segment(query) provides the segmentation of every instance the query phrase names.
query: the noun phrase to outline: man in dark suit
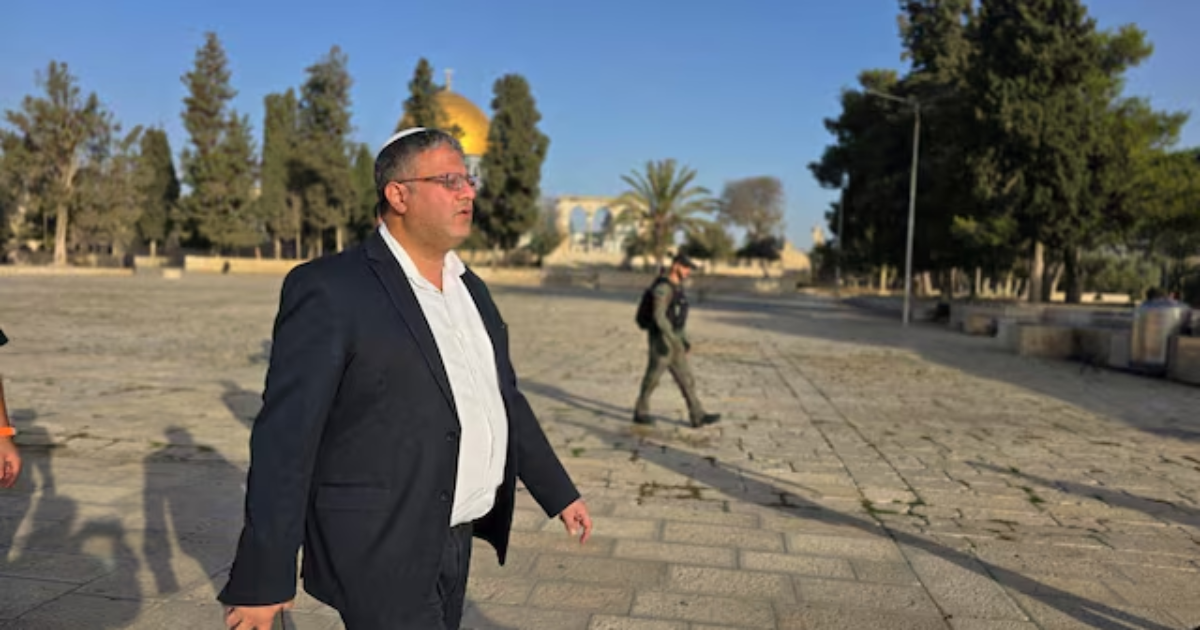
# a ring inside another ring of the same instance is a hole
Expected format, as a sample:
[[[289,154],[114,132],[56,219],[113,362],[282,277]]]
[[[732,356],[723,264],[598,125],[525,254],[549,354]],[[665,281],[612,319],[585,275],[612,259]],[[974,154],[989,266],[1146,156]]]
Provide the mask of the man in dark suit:
[[[217,598],[226,605],[226,625],[237,630],[268,630],[277,613],[290,606],[296,590],[296,552],[303,545],[302,573],[306,591],[339,611],[348,630],[455,630],[460,624],[473,535],[490,542],[504,564],[518,477],[548,516],[558,515],[571,535],[586,541],[593,527],[588,511],[516,384],[506,326],[484,283],[452,252],[470,233],[476,181],[467,172],[461,147],[453,137],[438,130],[410,129],[392,136],[376,156],[375,177],[382,223],[360,248],[297,266],[284,281],[261,410],[252,430],[245,522],[228,583]]]

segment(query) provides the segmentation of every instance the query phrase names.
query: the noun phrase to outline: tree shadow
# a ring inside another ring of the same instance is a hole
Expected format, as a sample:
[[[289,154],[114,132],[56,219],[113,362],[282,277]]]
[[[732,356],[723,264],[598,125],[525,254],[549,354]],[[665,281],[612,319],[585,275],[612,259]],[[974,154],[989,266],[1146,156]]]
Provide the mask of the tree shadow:
[[[169,595],[200,581],[210,583],[229,566],[228,551],[236,534],[236,517],[241,515],[244,472],[217,453],[216,449],[197,443],[187,429],[172,425],[163,431],[167,442],[144,457],[143,511],[145,527],[143,554],[154,576],[158,595]],[[174,557],[175,547],[195,564],[189,566]],[[182,584],[176,573],[178,569],[192,576]],[[184,465],[188,472],[181,475]],[[197,566],[201,575],[194,573]]]
[[[1114,489],[1068,481],[1048,479],[1011,468],[1007,469],[991,464],[973,461],[968,463],[977,468],[1025,480],[1052,490],[1057,490],[1080,497],[1094,499],[1110,506],[1136,511],[1161,520],[1187,526],[1200,528],[1200,512],[1190,510],[1165,500],[1149,498]]]
[[[837,512],[801,497],[770,481],[758,479],[759,473],[678,449],[652,432],[636,432],[633,437],[644,447],[636,450],[639,457],[678,474],[696,478],[698,471],[703,475],[702,482],[727,493],[740,488],[750,497],[786,497],[786,501],[766,505],[785,515],[858,530],[877,536],[884,536],[901,545],[918,550],[988,579],[1005,588],[1010,589],[1091,627],[1116,630],[1172,630],[1158,622],[1067,592],[982,559],[882,523]],[[629,410],[614,411],[614,407],[607,403],[576,395],[556,386],[543,383],[523,381],[523,389],[596,415],[613,419],[628,427]],[[629,443],[630,432],[619,432],[560,418],[556,422],[579,428],[610,444]]]
[[[831,299],[807,298],[809,305],[766,307],[740,312],[728,308],[711,316],[714,322],[775,333],[852,344],[907,350],[929,361],[982,379],[1005,383],[1061,401],[1099,416],[1112,418],[1148,434],[1191,442],[1200,442],[1200,417],[1182,410],[1193,410],[1200,405],[1200,389],[1161,379],[1150,378],[1113,370],[1080,370],[1078,363],[1022,357],[1005,348],[994,338],[971,336],[949,330],[943,325],[915,321],[907,330],[892,318],[841,304]],[[826,319],[837,320],[832,326]]]

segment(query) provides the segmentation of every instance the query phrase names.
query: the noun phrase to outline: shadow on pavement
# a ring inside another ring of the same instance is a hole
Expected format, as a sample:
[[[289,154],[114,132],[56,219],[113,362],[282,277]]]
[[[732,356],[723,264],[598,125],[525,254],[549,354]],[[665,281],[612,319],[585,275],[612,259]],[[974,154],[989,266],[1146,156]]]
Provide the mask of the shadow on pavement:
[[[1006,383],[1053,398],[1101,416],[1111,417],[1148,434],[1192,442],[1200,442],[1200,416],[1180,410],[1200,408],[1200,388],[1108,370],[1092,370],[1083,374],[1074,363],[1021,358],[1000,347],[994,339],[969,336],[948,330],[944,325],[916,322],[907,330],[902,329],[898,317],[846,305],[833,298],[803,295],[767,296],[711,295],[700,301],[694,289],[689,289],[694,314],[728,325],[823,340],[909,350],[928,360],[981,378]],[[639,293],[623,289],[595,290],[578,287],[538,287],[498,286],[492,291],[498,296],[509,294],[533,297],[576,298],[629,304],[631,327]],[[1165,398],[1182,401],[1186,404],[1167,405]]]
[[[141,609],[141,592],[136,577],[139,562],[128,541],[124,527],[116,519],[94,518],[77,525],[80,508],[76,499],[62,492],[54,468],[55,449],[48,432],[35,424],[37,413],[26,408],[12,412],[12,420],[21,430],[23,470],[17,486],[0,494],[0,578],[7,588],[0,590],[0,610],[19,621],[13,622],[22,627],[84,627],[100,629],[125,627],[137,617]],[[76,609],[89,594],[96,603],[109,601],[95,613],[82,614]],[[21,527],[27,519],[26,535],[19,536]]]
[[[1001,347],[995,339],[968,336],[935,324],[915,323],[906,331],[892,318],[841,305],[829,299],[797,298],[793,306],[755,306],[748,309],[726,308],[717,303],[709,307],[721,311],[710,316],[717,322],[776,333],[847,343],[908,350],[929,361],[981,378],[1005,383],[1058,400],[1100,416],[1113,418],[1148,434],[1192,442],[1200,442],[1200,417],[1190,411],[1200,406],[1200,389],[1163,380],[1104,370],[1081,371],[1075,363],[1019,357]],[[837,318],[836,325],[823,320]]]
[[[1136,511],[1161,520],[1193,527],[1200,528],[1200,512],[1195,511],[1168,501],[1144,497],[1107,487],[1060,480],[1053,480],[1012,469],[1005,469],[985,462],[967,462],[977,468],[1024,480],[1051,489],[1057,490],[1077,496],[1096,499],[1110,506]]]
[[[889,527],[885,524],[836,512],[799,497],[768,481],[756,479],[758,473],[672,448],[668,440],[656,438],[652,433],[637,438],[642,445],[653,447],[638,449],[638,456],[664,468],[694,478],[697,471],[704,471],[702,482],[720,489],[744,487],[749,496],[788,496],[788,505],[770,505],[778,511],[795,518],[815,520],[828,524],[850,527],[879,536],[885,536],[899,544],[939,558],[968,571],[978,574],[1091,627],[1115,630],[1171,630],[1168,626],[1059,589],[930,540]],[[628,427],[631,410],[573,394],[554,385],[525,381],[521,389],[597,415],[613,419],[622,427]],[[607,430],[563,419],[556,421],[585,430],[608,444],[628,443],[631,437],[629,430]]]

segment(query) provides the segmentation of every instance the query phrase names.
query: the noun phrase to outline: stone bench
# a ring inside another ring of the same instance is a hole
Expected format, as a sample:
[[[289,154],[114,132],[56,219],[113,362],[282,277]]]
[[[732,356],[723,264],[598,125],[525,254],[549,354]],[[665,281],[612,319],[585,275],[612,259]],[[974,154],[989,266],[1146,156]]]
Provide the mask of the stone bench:
[[[1171,341],[1167,376],[1172,380],[1195,385],[1200,385],[1200,337],[1180,336],[1174,336]]]

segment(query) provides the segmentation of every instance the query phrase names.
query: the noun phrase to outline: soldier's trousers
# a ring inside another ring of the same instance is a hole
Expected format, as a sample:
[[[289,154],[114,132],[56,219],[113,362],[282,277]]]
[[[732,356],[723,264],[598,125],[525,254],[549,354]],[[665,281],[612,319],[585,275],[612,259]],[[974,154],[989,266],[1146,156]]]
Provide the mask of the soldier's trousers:
[[[657,331],[651,331],[649,335],[649,359],[635,408],[635,416],[642,417],[649,415],[649,401],[653,392],[657,387],[664,372],[669,370],[687,403],[690,419],[694,423],[700,420],[705,414],[703,407],[695,392],[695,381],[687,361],[687,354],[683,350],[673,351]]]

